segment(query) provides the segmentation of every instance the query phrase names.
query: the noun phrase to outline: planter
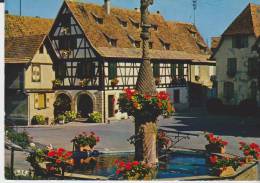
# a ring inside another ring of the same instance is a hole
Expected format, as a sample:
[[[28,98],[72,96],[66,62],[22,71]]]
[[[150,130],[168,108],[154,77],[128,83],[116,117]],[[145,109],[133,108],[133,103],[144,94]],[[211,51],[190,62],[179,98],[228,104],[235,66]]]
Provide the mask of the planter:
[[[205,147],[206,151],[209,153],[217,153],[224,154],[225,152],[225,147],[220,146],[213,144],[207,144]]]
[[[217,170],[215,171],[217,171],[217,175],[220,177],[223,177],[232,176],[236,173],[232,166],[229,166],[225,168],[221,168]]]
[[[248,156],[246,156],[245,159],[245,163],[252,163],[254,159],[254,157],[250,155]]]
[[[129,180],[152,180],[153,178],[151,173],[150,172],[147,176],[146,174],[144,178],[140,178],[140,174],[137,174],[134,176],[125,177],[124,179]]]

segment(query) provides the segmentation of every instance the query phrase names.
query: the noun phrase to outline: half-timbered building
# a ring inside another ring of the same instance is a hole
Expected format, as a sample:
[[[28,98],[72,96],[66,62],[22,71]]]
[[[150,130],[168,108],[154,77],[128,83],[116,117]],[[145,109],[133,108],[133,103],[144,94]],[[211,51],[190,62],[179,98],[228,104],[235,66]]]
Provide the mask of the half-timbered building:
[[[59,11],[58,14],[42,44],[46,45],[48,55],[51,59],[52,65],[48,72],[53,72],[47,77],[41,80],[50,84],[54,83],[51,89],[53,97],[48,100],[50,109],[54,112],[53,103],[61,96],[66,96],[70,104],[72,110],[80,113],[82,117],[87,117],[93,110],[102,113],[103,121],[126,118],[126,114],[121,114],[116,103],[118,98],[125,87],[134,88],[135,86],[142,57],[142,43],[140,37],[141,28],[140,21],[140,12],[138,9],[132,10],[117,8],[111,8],[109,0],[105,0],[103,6],[92,4],[65,1]],[[158,13],[151,13],[149,17],[151,35],[151,39],[149,45],[153,72],[158,91],[166,91],[170,94],[172,102],[174,102],[177,109],[188,108],[190,101],[188,84],[195,76],[193,71],[195,66],[203,66],[201,70],[207,69],[207,76],[205,80],[210,81],[209,66],[215,66],[214,62],[208,60],[210,51],[194,25],[186,23],[176,22],[168,22]],[[37,98],[33,98],[35,103]],[[214,71],[210,74],[214,75]]]

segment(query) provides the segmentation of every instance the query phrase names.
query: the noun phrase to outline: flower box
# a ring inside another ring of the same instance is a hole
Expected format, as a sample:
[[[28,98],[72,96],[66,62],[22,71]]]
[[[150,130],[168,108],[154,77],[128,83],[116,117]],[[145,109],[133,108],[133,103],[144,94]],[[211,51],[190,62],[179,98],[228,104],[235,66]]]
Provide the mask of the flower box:
[[[85,152],[89,151],[93,151],[93,145],[91,148],[89,145],[81,146],[76,145],[75,148],[76,151]]]
[[[142,178],[141,179],[140,174],[137,174],[134,176],[125,177],[124,179],[129,180],[152,180],[153,178],[152,174],[150,173],[146,175]]]
[[[252,163],[254,158],[253,156],[249,155],[250,156],[246,156],[245,159],[245,163]]]
[[[227,166],[229,167],[225,167],[223,168],[217,169],[217,176],[221,177],[225,177],[234,175],[236,173],[233,167],[231,166]]]
[[[205,147],[206,151],[209,153],[217,153],[224,154],[225,152],[225,147],[220,146],[215,144],[207,144]]]

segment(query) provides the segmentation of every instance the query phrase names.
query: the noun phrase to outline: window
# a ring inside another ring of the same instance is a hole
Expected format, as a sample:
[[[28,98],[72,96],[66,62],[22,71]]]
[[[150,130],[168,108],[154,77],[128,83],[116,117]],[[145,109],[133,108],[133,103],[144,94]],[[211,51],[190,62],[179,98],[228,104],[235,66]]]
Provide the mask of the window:
[[[66,63],[64,62],[59,62],[57,66],[56,67],[56,73],[55,71],[56,75],[56,78],[63,80],[66,76],[66,69],[67,71]]]
[[[93,78],[95,75],[95,71],[96,67],[95,63],[91,62],[80,62],[82,63],[78,63],[77,68],[77,77],[81,79],[88,78]]]
[[[213,76],[216,75],[216,71],[215,68],[216,70],[215,66],[209,66],[209,76]]]
[[[174,103],[178,104],[179,102],[180,104],[180,90],[174,90]]]
[[[177,77],[176,76],[176,64],[171,64],[171,76]]]
[[[39,93],[35,94],[35,102],[34,100],[35,108],[38,109],[45,109],[46,107],[46,94],[42,93]]]
[[[195,76],[199,76],[200,74],[200,67],[197,65],[195,65],[195,66],[194,70],[195,68],[194,72]]]
[[[234,77],[236,75],[237,69],[237,62],[236,58],[229,58],[227,61],[227,75],[230,77]]]
[[[170,50],[170,44],[168,43],[164,43],[164,45],[163,46],[165,50]]]
[[[151,25],[154,30],[157,31],[158,31],[158,25],[154,24]]]
[[[256,77],[258,73],[258,63],[257,58],[249,58],[248,61],[248,75],[251,77]]]
[[[60,39],[59,40],[59,49],[62,50],[67,50],[72,49],[70,50],[77,48],[77,39],[72,37],[73,38],[63,37]]]
[[[232,39],[232,48],[247,48],[248,46],[248,36],[242,35],[236,35],[238,36],[233,36]]]
[[[153,73],[154,77],[160,77],[160,64],[158,63],[153,63]]]
[[[225,96],[226,100],[229,100],[233,98],[234,96],[234,84],[231,82],[225,82],[224,85],[224,98]]]
[[[179,78],[183,78],[184,76],[184,64],[178,64],[178,74]]]
[[[40,82],[41,80],[41,69],[40,65],[34,65],[33,63],[32,68],[32,82]]]
[[[39,49],[39,53],[42,54],[44,53],[44,46],[42,44]]]
[[[129,18],[132,23],[133,26],[138,29],[140,28],[140,23],[137,21],[136,21],[130,17],[131,18]]]
[[[141,46],[141,42],[139,41],[134,41],[134,44],[136,48],[140,48]]]
[[[117,63],[115,62],[109,62],[108,65],[108,78],[111,79],[115,79],[117,76]]]

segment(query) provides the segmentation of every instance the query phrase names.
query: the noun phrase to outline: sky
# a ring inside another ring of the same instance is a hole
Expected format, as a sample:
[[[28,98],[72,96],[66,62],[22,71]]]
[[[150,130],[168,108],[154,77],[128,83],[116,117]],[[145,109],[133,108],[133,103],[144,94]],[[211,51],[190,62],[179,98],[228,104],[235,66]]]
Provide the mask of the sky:
[[[211,37],[221,35],[225,30],[232,22],[243,10],[249,3],[254,3],[260,5],[260,0],[197,0],[196,19],[196,25],[202,35],[207,43],[211,43],[210,42]],[[150,11],[153,12],[159,11],[163,15],[165,19],[171,21],[175,21],[188,22],[193,23],[194,11],[193,12],[192,0],[154,0],[154,4],[150,7]],[[64,0],[22,0],[22,15],[27,16],[36,16],[50,18],[55,18]],[[115,7],[121,7],[126,8],[133,9],[140,6],[140,0],[111,0],[111,5]],[[20,5],[20,0],[5,0],[5,9],[9,11],[9,14],[19,15]],[[103,4],[104,0],[77,0],[83,2],[87,2],[99,4]]]

